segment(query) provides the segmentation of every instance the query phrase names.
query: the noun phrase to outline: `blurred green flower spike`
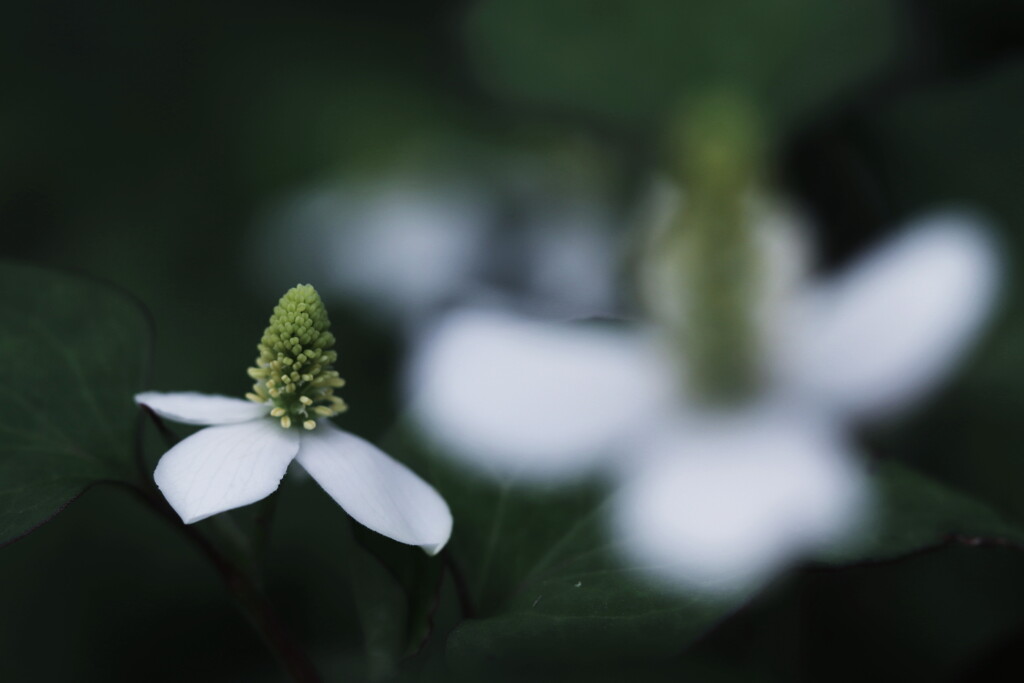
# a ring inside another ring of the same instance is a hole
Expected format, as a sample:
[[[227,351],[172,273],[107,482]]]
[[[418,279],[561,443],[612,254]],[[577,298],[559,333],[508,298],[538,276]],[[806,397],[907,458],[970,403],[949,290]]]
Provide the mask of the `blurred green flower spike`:
[[[208,426],[178,443],[161,457],[153,478],[170,505],[187,524],[258,501],[275,492],[292,461],[298,462],[353,519],[369,528],[402,543],[421,546],[429,555],[438,553],[448,541],[452,527],[451,512],[442,497],[412,471],[366,441],[334,426],[328,419],[346,410],[345,403],[332,392],[345,384],[331,365],[338,360],[326,310],[315,288],[302,284],[287,291],[275,308],[259,346],[259,357],[249,373],[256,381],[248,400],[192,392],[172,393],[146,392],[136,395],[135,400],[165,418],[189,424]]]
[[[761,189],[764,137],[755,107],[737,94],[713,91],[683,110],[669,136],[668,163],[678,187],[682,187],[653,239],[644,272],[646,301],[653,315],[669,331],[686,367],[687,380],[701,399],[714,405],[741,402],[756,392],[761,381],[760,346],[754,308],[767,276],[764,249],[755,230],[770,196]]]
[[[675,125],[671,128],[668,149],[671,156],[669,162],[679,181],[691,192],[698,193],[704,201],[727,201],[757,184],[762,173],[765,154],[765,131],[754,105],[746,98],[732,91],[723,90],[710,92],[693,102],[692,106],[682,108],[675,118]]]
[[[312,431],[316,426],[316,417],[333,417],[348,409],[343,400],[332,393],[345,384],[333,367],[338,355],[333,349],[335,342],[326,310],[317,291],[309,284],[294,287],[284,294],[275,308],[258,347],[259,353],[255,366],[248,369],[248,374],[256,381],[251,392],[245,396],[253,402],[273,404],[270,416],[280,419],[281,427],[290,428],[293,424]]]

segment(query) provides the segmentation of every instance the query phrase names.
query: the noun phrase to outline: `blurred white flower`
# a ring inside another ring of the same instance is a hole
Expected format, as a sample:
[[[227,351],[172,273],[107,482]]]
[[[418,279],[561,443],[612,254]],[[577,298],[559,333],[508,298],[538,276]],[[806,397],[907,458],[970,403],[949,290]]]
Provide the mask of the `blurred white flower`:
[[[616,306],[616,274],[617,252],[607,208],[592,199],[575,198],[557,203],[550,201],[538,201],[506,232],[491,254],[493,270],[509,272],[511,277],[505,276],[507,293],[502,297],[506,303],[551,318],[614,313]],[[472,292],[462,302],[484,300]]]
[[[800,554],[840,543],[853,534],[864,519],[869,494],[863,471],[850,443],[836,423],[822,415],[809,415],[793,406],[764,404],[739,413],[681,414],[669,424],[636,443],[615,501],[614,532],[623,549],[638,559],[647,570],[669,582],[694,590],[729,591],[750,588]]]
[[[467,187],[436,186],[426,187],[414,183],[398,182],[379,185],[354,186],[305,192],[280,206],[266,219],[256,241],[262,251],[256,260],[260,273],[277,273],[284,282],[315,275],[325,291],[335,292],[385,318],[415,323],[425,314],[451,298],[475,277],[479,254],[484,248],[491,207],[481,194]],[[267,283],[277,289],[281,283]]]
[[[749,589],[800,556],[850,539],[867,518],[870,497],[862,462],[845,429],[854,420],[884,418],[906,406],[938,382],[964,352],[989,313],[996,291],[998,270],[994,251],[984,232],[969,217],[947,214],[917,222],[834,277],[787,288],[784,298],[766,281],[765,297],[776,300],[764,316],[768,381],[762,392],[742,407],[722,411],[703,408],[686,390],[686,380],[654,331],[637,327],[624,329],[591,323],[546,323],[494,311],[468,310],[452,314],[425,339],[410,369],[414,417],[455,458],[495,475],[539,481],[582,475],[603,464],[619,484],[612,509],[617,542],[652,573],[688,590],[721,592]],[[766,234],[764,258],[781,260],[765,270],[785,270],[794,250],[770,247],[779,242]],[[758,225],[763,232],[781,229],[769,220]]]
[[[447,305],[484,302],[528,308],[546,316],[572,316],[595,311],[610,311],[614,304],[615,251],[607,208],[586,196],[558,199],[534,196],[499,199],[498,193],[469,180],[444,182],[433,179],[396,179],[378,184],[353,185],[304,192],[279,206],[263,220],[255,240],[259,252],[254,259],[260,279],[273,272],[276,281],[264,283],[275,289],[288,282],[314,275],[327,291],[347,299],[373,314],[413,332]]]

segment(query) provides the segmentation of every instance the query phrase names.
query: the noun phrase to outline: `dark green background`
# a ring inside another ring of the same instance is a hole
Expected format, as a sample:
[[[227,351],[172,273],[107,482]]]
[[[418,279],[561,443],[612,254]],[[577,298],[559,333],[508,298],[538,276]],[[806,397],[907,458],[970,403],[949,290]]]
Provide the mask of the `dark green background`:
[[[377,178],[406,163],[485,165],[492,150],[527,149],[560,168],[567,150],[593,166],[614,206],[627,214],[664,158],[662,129],[679,103],[705,87],[725,84],[750,93],[773,128],[777,183],[812,210],[827,268],[836,266],[908,217],[937,206],[968,205],[990,217],[1002,240],[1011,275],[995,324],[961,373],[913,417],[861,437],[873,455],[909,462],[1024,525],[1024,315],[1019,263],[1024,250],[1024,3],[989,0],[870,2],[694,2],[233,2],[115,3],[61,1],[5,3],[0,24],[0,256],[97,276],[131,291],[149,307],[158,329],[151,387],[239,394],[277,287],[291,286],[272,271],[254,284],[251,229],[269,205],[309,185],[327,180]],[[275,664],[225,597],[217,576],[181,539],[121,490],[97,487],[36,533],[0,551],[0,681],[277,680]],[[953,548],[857,570],[808,571],[770,591],[680,656],[624,662],[580,675],[610,681],[626,671],[655,680],[863,680],[864,676],[963,681],[1013,661],[1024,641],[1024,555],[1009,550]],[[362,678],[363,627],[346,578],[352,569],[350,534],[336,506],[310,484],[285,482],[272,549],[270,592],[325,672],[345,681]],[[390,434],[401,413],[395,382],[403,345],[398,333],[354,302],[328,299],[348,384],[346,427],[373,440]],[[444,638],[457,619],[452,585],[445,582],[432,646],[407,666],[410,673],[444,677]],[[416,446],[398,446],[397,456],[411,458]]]

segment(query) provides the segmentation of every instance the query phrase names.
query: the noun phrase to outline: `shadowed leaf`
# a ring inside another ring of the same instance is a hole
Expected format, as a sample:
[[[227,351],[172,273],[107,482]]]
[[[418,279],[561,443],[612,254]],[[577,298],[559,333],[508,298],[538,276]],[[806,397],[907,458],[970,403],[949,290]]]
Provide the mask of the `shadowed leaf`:
[[[101,480],[132,481],[136,476],[131,462],[136,408],[131,397],[140,388],[150,349],[150,328],[144,312],[135,301],[106,285],[67,274],[24,265],[0,263],[0,545],[24,535],[53,516],[90,485]]]

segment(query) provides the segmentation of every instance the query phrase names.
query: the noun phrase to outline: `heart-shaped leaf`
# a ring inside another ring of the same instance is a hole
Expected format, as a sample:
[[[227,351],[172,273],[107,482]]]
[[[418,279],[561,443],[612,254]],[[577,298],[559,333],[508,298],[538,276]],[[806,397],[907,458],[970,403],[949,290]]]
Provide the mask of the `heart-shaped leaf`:
[[[150,350],[151,331],[145,312],[135,301],[111,287],[84,278],[27,265],[1,263],[0,268],[0,546],[23,535],[48,520],[95,482],[108,480],[133,482],[138,476],[131,463],[136,410],[131,396],[140,389]]]

